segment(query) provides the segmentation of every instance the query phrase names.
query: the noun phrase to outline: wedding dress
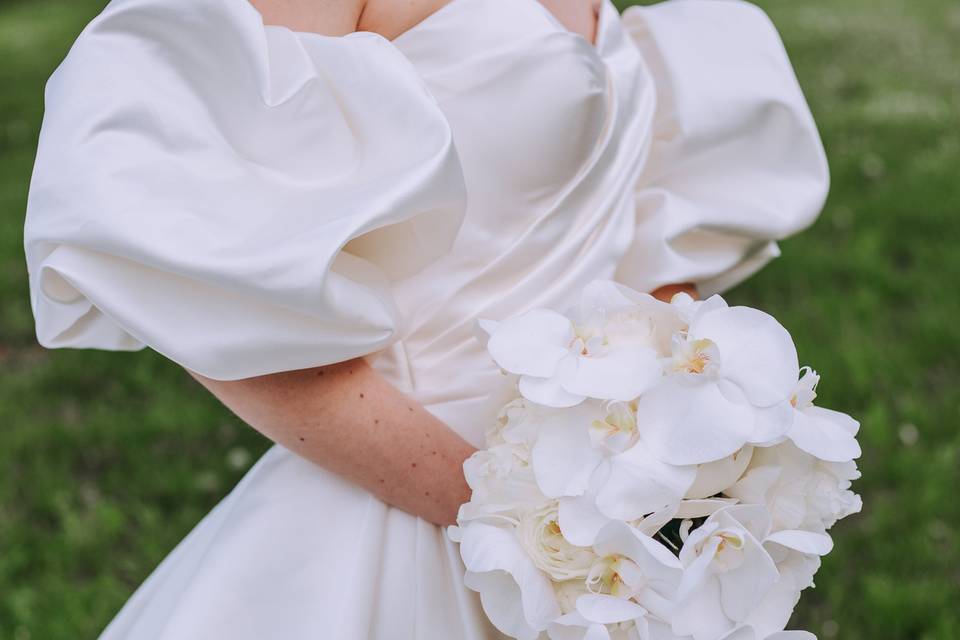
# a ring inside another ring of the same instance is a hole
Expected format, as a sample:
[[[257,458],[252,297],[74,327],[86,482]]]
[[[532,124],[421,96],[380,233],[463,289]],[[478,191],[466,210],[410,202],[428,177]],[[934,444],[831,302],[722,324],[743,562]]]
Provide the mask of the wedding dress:
[[[567,307],[572,293],[594,278],[612,278],[647,292],[667,283],[694,282],[705,295],[729,288],[778,255],[776,241],[810,224],[822,206],[829,177],[820,140],[778,36],[760,9],[732,0],[676,0],[623,13],[603,2],[595,44],[567,30],[538,0],[454,0],[393,41],[369,32],[331,38],[263,24],[260,14],[244,0],[114,0],[84,31],[47,85],[45,115],[30,195],[25,240],[38,339],[44,346],[135,350],[148,346],[190,369],[216,379],[233,379],[366,357],[377,370],[476,446],[490,418],[483,400],[497,372],[474,336],[476,318],[501,318],[534,307]],[[441,529],[379,501],[364,491],[276,445],[156,569],[107,628],[103,639],[484,639],[501,637],[486,620],[476,594],[464,588],[458,550]]]

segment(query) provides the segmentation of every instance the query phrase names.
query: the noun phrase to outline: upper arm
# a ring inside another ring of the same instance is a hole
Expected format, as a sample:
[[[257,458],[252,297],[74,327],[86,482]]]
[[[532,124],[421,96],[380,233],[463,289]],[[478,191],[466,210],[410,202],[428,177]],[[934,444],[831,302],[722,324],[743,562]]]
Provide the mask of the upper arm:
[[[331,36],[341,36],[355,31],[366,0],[250,0],[251,4],[262,14],[264,24],[282,26],[295,31],[310,32]]]

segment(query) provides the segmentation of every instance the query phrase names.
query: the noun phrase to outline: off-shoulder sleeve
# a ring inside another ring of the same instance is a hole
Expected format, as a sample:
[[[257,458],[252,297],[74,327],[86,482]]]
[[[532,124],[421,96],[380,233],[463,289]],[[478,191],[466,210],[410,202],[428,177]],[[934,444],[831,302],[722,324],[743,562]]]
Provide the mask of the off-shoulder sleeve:
[[[386,40],[369,32],[334,38],[264,26],[259,13],[245,0],[115,0],[84,31],[46,86],[46,109],[28,203],[25,244],[38,341],[45,346],[134,350],[149,346],[191,370],[217,379],[232,379],[331,363],[371,353],[387,345],[398,331],[399,316],[391,294],[391,282],[410,275],[449,249],[466,208],[463,179],[446,121],[407,60]]]
[[[650,7],[632,7],[623,14],[623,24],[638,47],[651,75],[657,98],[653,139],[646,166],[636,190],[637,237],[617,275],[621,280],[643,291],[671,283],[694,282],[705,296],[726,289],[747,278],[780,253],[775,242],[810,225],[822,209],[828,188],[828,169],[820,138],[779,36],[764,12],[752,5],[734,0],[670,0]]]

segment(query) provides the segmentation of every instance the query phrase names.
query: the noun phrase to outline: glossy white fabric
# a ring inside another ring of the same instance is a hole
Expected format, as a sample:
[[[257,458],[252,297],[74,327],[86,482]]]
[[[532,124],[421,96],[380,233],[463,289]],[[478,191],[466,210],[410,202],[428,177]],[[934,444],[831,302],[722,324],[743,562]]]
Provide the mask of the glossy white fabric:
[[[604,2],[595,45],[570,32],[537,0],[454,0],[391,43],[371,33],[332,38],[265,26],[246,0],[114,0],[82,35],[48,86],[47,109],[31,190],[25,237],[38,339],[49,347],[154,348],[186,367],[215,378],[232,379],[366,356],[384,375],[477,446],[490,417],[483,400],[497,371],[473,336],[477,317],[500,318],[536,306],[567,306],[572,293],[595,278],[615,278],[639,289],[693,280],[707,293],[734,285],[777,254],[775,241],[810,224],[826,196],[827,170],[817,133],[777,35],[763,14],[748,4],[726,0],[679,0],[618,14]],[[104,633],[104,638],[264,638],[386,639],[495,638],[474,594],[464,588],[457,550],[439,529],[390,506],[276,446],[151,576]]]

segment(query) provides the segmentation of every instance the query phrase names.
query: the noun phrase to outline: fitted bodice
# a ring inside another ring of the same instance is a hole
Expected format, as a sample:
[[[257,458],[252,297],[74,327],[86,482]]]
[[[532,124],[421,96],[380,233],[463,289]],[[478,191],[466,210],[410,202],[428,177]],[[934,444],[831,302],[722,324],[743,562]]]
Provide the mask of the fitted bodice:
[[[618,12],[608,0],[601,6],[595,44],[569,31],[538,0],[454,0],[393,41],[365,31],[335,38],[266,25],[251,4],[238,0],[113,0],[83,32],[47,85],[45,114],[29,197],[24,239],[38,341],[45,346],[135,350],[149,346],[192,371],[217,379],[240,379],[367,356],[377,369],[476,445],[491,417],[484,401],[499,374],[475,337],[478,318],[501,319],[534,307],[566,307],[588,281],[608,277],[645,292],[671,282],[693,282],[705,295],[731,287],[777,255],[776,241],[812,222],[826,197],[827,169],[820,140],[778,36],[763,12],[739,0],[680,0]]]
[[[647,150],[652,104],[640,91],[648,76],[638,53],[625,36],[613,5],[604,4],[599,19],[596,45],[565,29],[538,1],[455,0],[395,40],[395,45],[415,66],[449,122],[465,180],[468,208],[451,250],[420,273],[397,284],[395,291],[404,321],[399,342],[392,349],[371,359],[383,372],[475,442],[482,429],[479,407],[498,373],[475,335],[477,318],[501,318],[538,306],[568,306],[575,291],[594,278],[611,278],[633,239],[635,210],[631,190]]]

